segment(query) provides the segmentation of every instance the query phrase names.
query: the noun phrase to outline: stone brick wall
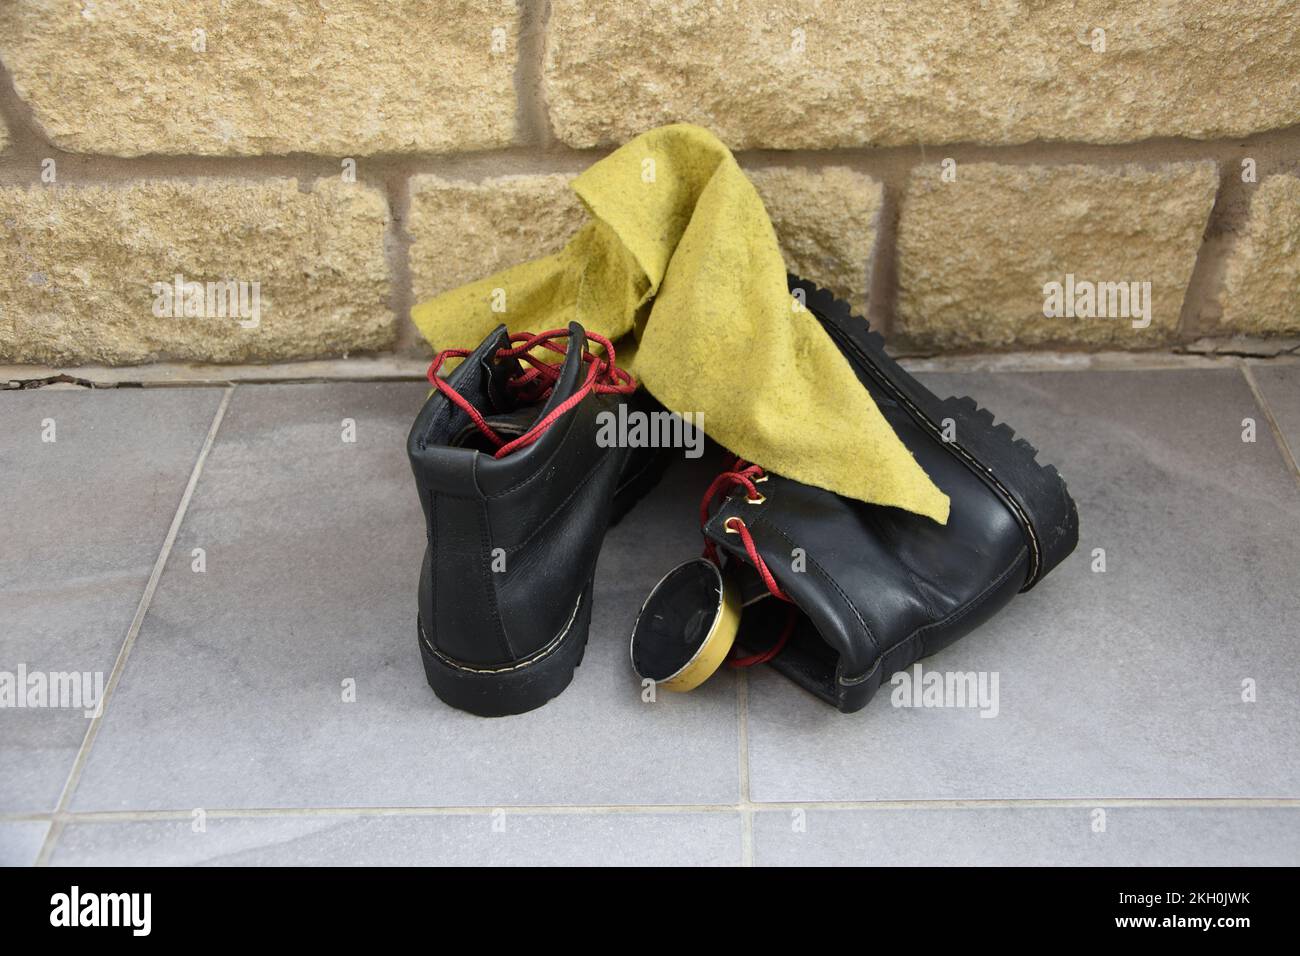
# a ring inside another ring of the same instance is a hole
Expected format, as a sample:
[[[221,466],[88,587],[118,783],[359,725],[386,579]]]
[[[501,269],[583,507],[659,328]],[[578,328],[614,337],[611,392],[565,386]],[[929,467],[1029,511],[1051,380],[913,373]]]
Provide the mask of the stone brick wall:
[[[1300,336],[1300,5],[1291,0],[1149,2],[1145,0],[749,0],[521,0],[186,0],[2,0],[0,13],[0,362],[49,364],[266,361],[425,350],[405,316],[412,301],[560,246],[585,218],[566,182],[612,148],[652,126],[683,119],[710,127],[736,151],[767,205],[790,266],[851,299],[902,350],[924,352],[1049,348],[1168,349],[1241,334],[1280,341]],[[248,306],[234,316],[208,314],[225,301]],[[1052,315],[1055,282],[1066,314]],[[195,288],[201,315],[185,314]]]

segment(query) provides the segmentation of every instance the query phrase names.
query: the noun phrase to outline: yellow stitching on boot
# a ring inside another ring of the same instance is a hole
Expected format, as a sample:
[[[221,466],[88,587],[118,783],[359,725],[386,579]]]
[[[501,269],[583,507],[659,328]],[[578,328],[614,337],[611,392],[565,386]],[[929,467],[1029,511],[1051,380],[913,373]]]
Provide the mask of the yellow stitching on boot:
[[[551,640],[548,644],[528,658],[511,665],[499,668],[476,668],[467,666],[448,657],[431,644],[426,635],[422,621],[418,621],[421,640],[430,651],[448,666],[461,671],[480,674],[494,674],[505,673],[526,667],[538,662],[552,653],[568,634],[575,620],[582,603],[583,596],[581,594],[568,622],[559,634]]]

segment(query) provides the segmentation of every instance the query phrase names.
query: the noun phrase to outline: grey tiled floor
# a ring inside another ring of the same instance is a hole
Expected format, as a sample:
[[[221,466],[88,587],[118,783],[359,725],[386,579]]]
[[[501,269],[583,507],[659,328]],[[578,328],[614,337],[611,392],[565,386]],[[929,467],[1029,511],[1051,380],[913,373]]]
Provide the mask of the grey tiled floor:
[[[1272,413],[1283,442],[1293,460],[1300,455],[1300,365],[1274,366],[1251,366],[1251,373],[1264,399]]]
[[[37,860],[50,827],[49,822],[41,820],[0,821],[0,865],[11,866],[24,866],[34,864]]]
[[[164,395],[124,389],[90,393],[54,390],[0,392],[0,470],[4,500],[0,513],[0,669],[15,672],[20,661],[32,672],[109,672],[133,618],[221,396],[218,390],[186,390]],[[80,709],[8,710],[0,711],[0,811],[48,811],[55,806],[89,724]]]
[[[425,390],[420,384],[254,385],[219,389],[0,392],[0,468],[9,500],[0,515],[0,669],[99,671],[116,678],[100,719],[67,709],[0,710],[0,863],[253,863],[1201,863],[1300,862],[1300,487],[1273,424],[1293,451],[1300,446],[1300,365],[1196,370],[927,375],[937,392],[971,394],[1031,441],[1067,477],[1083,518],[1079,550],[1045,581],[976,633],[925,662],[927,669],[998,672],[999,711],[892,708],[888,687],[859,715],[836,715],[770,671],[720,675],[693,694],[644,703],[626,658],[626,636],[641,599],[666,568],[698,552],[695,505],[718,460],[683,463],[605,540],[590,643],[572,687],[545,709],[490,722],[443,708],[426,687],[415,647],[413,598],[423,533],[402,444]],[[1246,417],[1258,419],[1257,442],[1240,440]],[[40,441],[44,419],[56,420],[57,443]],[[356,421],[356,442],[341,441],[343,419]],[[1256,700],[1242,701],[1242,681],[1255,681]],[[1105,549],[1106,571],[1095,571],[1094,549]]]
[[[735,812],[591,812],[543,814],[502,810],[496,812],[409,815],[375,814],[286,815],[206,819],[198,832],[193,818],[148,822],[77,823],[66,828],[50,862],[54,865],[430,865],[527,865],[541,860],[554,865],[682,866],[739,864],[741,860],[741,821]]]
[[[1054,865],[1129,866],[1295,865],[1300,856],[1300,808],[1151,806],[1135,807],[1032,807],[898,808],[788,811],[760,810],[754,814],[755,857],[762,865],[833,865],[846,864],[902,866],[961,865],[1047,866]]]

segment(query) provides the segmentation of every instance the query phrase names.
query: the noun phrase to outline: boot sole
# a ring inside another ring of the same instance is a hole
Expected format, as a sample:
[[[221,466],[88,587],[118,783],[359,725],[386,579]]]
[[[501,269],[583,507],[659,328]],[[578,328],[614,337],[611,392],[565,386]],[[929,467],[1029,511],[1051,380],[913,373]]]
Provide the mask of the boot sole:
[[[1001,498],[1020,523],[1029,544],[1030,561],[1023,592],[1031,588],[1075,549],[1078,538],[1078,512],[1064,481],[1054,466],[1037,464],[1037,450],[1005,423],[995,425],[994,415],[969,397],[939,399],[886,354],[883,337],[869,329],[866,319],[852,315],[849,305],[811,282],[790,275],[790,287],[804,290],[806,306],[820,319],[830,335],[850,353],[878,385]],[[945,419],[955,423],[955,441],[943,439]]]
[[[544,647],[521,661],[494,668],[483,668],[455,662],[437,652],[426,637],[422,624],[417,618],[417,636],[427,681],[437,697],[450,706],[482,717],[497,717],[521,714],[541,707],[566,689],[583,658],[588,637],[592,606],[592,582],[589,581],[580,595],[572,616],[564,629]]]

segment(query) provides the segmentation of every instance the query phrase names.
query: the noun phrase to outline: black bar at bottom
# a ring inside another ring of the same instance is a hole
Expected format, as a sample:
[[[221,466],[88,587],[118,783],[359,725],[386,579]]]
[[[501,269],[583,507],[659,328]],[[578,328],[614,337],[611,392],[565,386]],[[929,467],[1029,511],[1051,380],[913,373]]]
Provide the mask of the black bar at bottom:
[[[1292,925],[1293,869],[1139,869],[665,870],[453,870],[237,869],[99,869],[3,871],[0,903],[7,939],[78,934],[82,942],[142,939],[211,943],[291,939],[296,945],[409,937],[432,946],[497,946],[512,938],[526,945],[565,946],[563,932],[577,945],[594,932],[615,946],[624,931],[628,940],[670,939],[691,925],[734,938],[784,931],[854,946],[870,945],[879,932],[917,932],[917,942],[1035,939],[1162,938],[1181,941],[1194,936],[1230,943],[1244,933],[1278,933]]]

